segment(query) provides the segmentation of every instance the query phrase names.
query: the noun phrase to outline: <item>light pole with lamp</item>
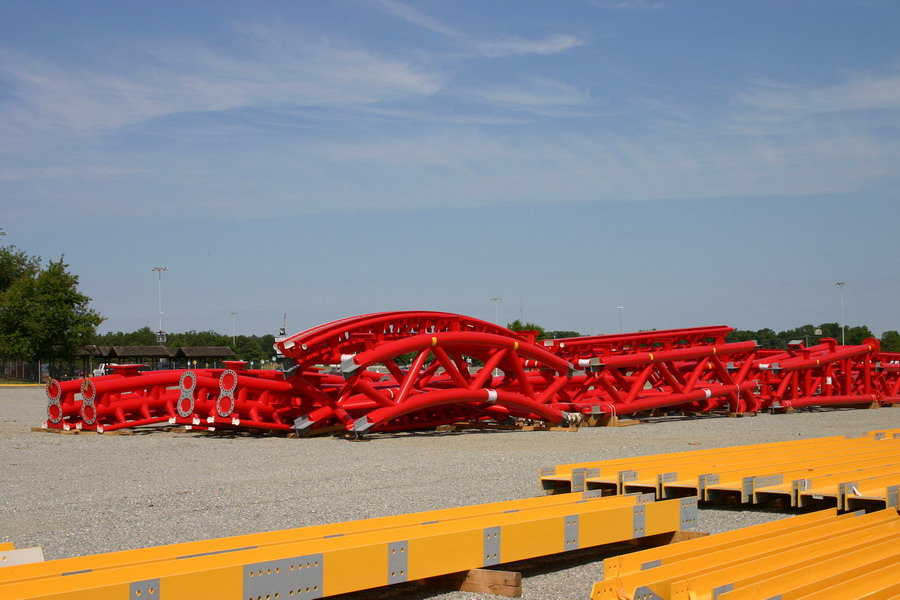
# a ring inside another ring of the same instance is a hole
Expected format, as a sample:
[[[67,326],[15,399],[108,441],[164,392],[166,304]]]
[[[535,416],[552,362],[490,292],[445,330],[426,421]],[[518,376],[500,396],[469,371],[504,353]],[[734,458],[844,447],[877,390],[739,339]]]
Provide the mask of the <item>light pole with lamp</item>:
[[[233,346],[236,346],[236,336],[235,319],[238,312],[234,311],[233,311],[229,313],[232,317],[232,330]]]
[[[843,286],[848,283],[845,281],[838,281],[833,284],[839,286],[840,290],[841,317],[841,341],[842,345],[845,345],[845,332],[844,309],[843,290]]]
[[[491,300],[494,303],[495,307],[495,324],[499,324],[499,303],[502,299],[499,297],[492,297]]]
[[[619,331],[620,335],[623,331],[622,320],[622,312],[624,308],[623,306],[618,306],[617,309],[618,309],[619,317]]]
[[[157,342],[160,344],[165,344],[166,338],[163,328],[163,314],[161,284],[161,273],[168,270],[168,267],[154,267],[150,270],[158,273],[158,296],[159,318],[159,330],[157,336]]]

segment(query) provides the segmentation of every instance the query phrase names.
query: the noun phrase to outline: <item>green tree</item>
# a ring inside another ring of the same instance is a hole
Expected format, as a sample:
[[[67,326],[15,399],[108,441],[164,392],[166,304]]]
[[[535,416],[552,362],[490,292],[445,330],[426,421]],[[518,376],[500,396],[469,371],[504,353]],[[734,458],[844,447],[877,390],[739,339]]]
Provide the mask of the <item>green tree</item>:
[[[536,340],[541,340],[547,338],[547,334],[543,327],[534,323],[527,322],[523,323],[520,319],[516,319],[515,321],[508,323],[506,327],[513,331],[534,331],[538,332]]]
[[[30,361],[57,362],[74,360],[79,347],[90,342],[103,318],[100,314],[89,308],[90,298],[78,291],[78,277],[67,271],[68,266],[61,257],[59,261],[51,261],[45,269],[34,272],[28,270],[0,293],[0,353]]]
[[[551,331],[546,331],[545,333],[547,338],[552,339],[556,339],[578,337],[583,337],[583,334],[576,331],[566,330],[553,330]]]
[[[888,330],[883,333],[881,339],[881,350],[885,352],[900,352],[900,333],[895,330]]]
[[[846,329],[846,345],[862,345],[865,339],[874,337],[870,329],[866,326],[855,326],[851,327],[849,325]]]
[[[13,244],[9,246],[0,246],[0,293],[4,292],[15,282],[25,277],[35,276],[40,271],[40,258],[28,256],[25,252],[17,249]],[[4,231],[0,229],[0,237],[6,235]]]

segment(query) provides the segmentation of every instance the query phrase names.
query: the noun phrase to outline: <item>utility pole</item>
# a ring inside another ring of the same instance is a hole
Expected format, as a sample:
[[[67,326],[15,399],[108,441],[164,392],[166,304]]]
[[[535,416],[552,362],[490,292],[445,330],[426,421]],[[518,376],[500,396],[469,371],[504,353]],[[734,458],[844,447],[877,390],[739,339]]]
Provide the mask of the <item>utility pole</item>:
[[[159,328],[157,338],[158,343],[163,344],[165,343],[165,335],[163,327],[163,319],[162,296],[161,275],[163,271],[167,271],[169,267],[153,267],[150,271],[156,271],[158,275],[158,298],[159,320]]]
[[[845,281],[838,281],[834,284],[840,287],[840,292],[841,319],[841,341],[842,345],[845,345],[845,329],[844,310],[843,287],[848,283]]]
[[[236,346],[236,337],[235,318],[237,314],[238,316],[238,312],[234,311],[233,311],[229,313],[232,317],[232,329],[233,347]]]

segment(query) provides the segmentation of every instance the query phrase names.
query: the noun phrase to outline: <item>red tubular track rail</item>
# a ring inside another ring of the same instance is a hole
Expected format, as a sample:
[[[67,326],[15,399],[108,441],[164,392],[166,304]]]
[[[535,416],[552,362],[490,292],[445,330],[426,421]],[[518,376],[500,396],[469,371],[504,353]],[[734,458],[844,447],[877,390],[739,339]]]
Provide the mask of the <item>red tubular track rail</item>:
[[[786,410],[812,406],[878,405],[900,402],[900,353],[881,353],[878,341],[870,338],[860,345],[844,346],[826,337],[810,348],[794,342],[785,350],[759,350],[754,342],[725,343],[730,327],[718,326],[536,341],[534,332],[514,332],[484,321],[450,313],[397,311],[356,316],[321,325],[276,342],[276,349],[282,356],[282,370],[251,370],[241,361],[226,362],[222,369],[140,372],[139,365],[119,365],[112,375],[67,382],[49,381],[46,428],[105,430],[163,423],[199,428],[239,428],[312,433],[345,430],[360,435],[370,432],[422,429],[464,420],[506,422],[538,421],[554,425],[578,424],[586,416],[621,415],[663,410],[695,413],[723,410],[733,413]]]

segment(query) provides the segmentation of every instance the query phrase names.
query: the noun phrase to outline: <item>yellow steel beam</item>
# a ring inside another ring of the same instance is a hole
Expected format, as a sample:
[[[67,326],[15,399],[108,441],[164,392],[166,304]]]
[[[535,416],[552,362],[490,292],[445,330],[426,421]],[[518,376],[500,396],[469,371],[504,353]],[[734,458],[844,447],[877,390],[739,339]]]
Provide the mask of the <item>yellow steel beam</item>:
[[[752,501],[756,489],[785,482],[801,476],[810,476],[814,470],[855,469],[856,463],[862,463],[858,468],[882,464],[886,461],[900,461],[900,439],[895,443],[882,443],[844,444],[823,448],[818,446],[794,448],[751,457],[741,453],[717,457],[715,461],[696,460],[688,466],[658,464],[639,470],[626,470],[612,475],[585,477],[585,487],[616,492],[653,492],[659,497],[673,497],[698,494],[705,499],[709,499],[708,489],[714,493],[737,492],[744,502]]]
[[[669,594],[674,599],[711,600],[720,594],[765,577],[787,573],[802,573],[804,567],[811,570],[815,579],[831,572],[849,572],[842,566],[852,562],[862,565],[881,556],[894,556],[900,530],[900,521],[894,517],[894,521],[877,523],[859,529],[790,546],[770,546],[771,551],[734,564],[721,564],[704,571],[683,577],[672,585]],[[859,548],[861,543],[866,544],[862,551],[866,556],[849,557]]]
[[[654,492],[660,497],[664,497],[667,490],[679,490],[675,495],[696,494],[702,482],[698,479],[701,475],[722,474],[741,469],[747,472],[762,473],[772,472],[768,468],[783,465],[785,470],[791,468],[787,465],[805,466],[810,457],[821,458],[868,454],[882,456],[885,451],[892,450],[900,457],[900,442],[883,446],[878,444],[871,438],[853,438],[839,443],[815,444],[773,449],[763,453],[756,451],[748,453],[745,447],[737,447],[717,455],[713,458],[689,457],[677,463],[660,460],[639,469],[629,469],[615,473],[610,470],[604,475],[587,475],[585,479],[585,489],[597,488],[609,491],[628,492]]]
[[[629,480],[628,474],[622,474],[622,492],[652,491],[655,486],[658,498],[698,493],[701,486],[700,476],[717,475],[721,484],[725,481],[732,481],[732,486],[723,486],[721,489],[739,492],[745,502],[752,501],[754,492],[761,487],[768,487],[803,476],[811,476],[811,469],[830,471],[838,469],[849,470],[881,465],[886,461],[900,461],[900,443],[880,448],[875,445],[868,445],[863,448],[849,448],[842,446],[830,449],[794,450],[788,455],[778,453],[748,460],[735,459],[731,464],[740,468],[733,470],[723,470],[716,464],[701,462],[689,468],[675,472],[655,471],[652,477],[641,481]],[[720,489],[712,484],[709,489]],[[744,479],[748,477],[754,478],[748,482]]]
[[[851,440],[856,440],[865,443],[872,441],[872,438],[853,438],[846,436],[829,437],[749,445],[726,448],[717,448],[653,455],[558,465],[553,467],[541,467],[540,476],[545,493],[551,494],[561,491],[584,491],[578,487],[579,480],[586,478],[629,470],[636,470],[661,465],[692,464],[700,460],[713,460],[723,457],[736,457],[739,453],[757,457],[760,452],[771,453],[783,448],[790,449],[799,446],[812,447],[816,446],[829,447]]]
[[[671,556],[657,564],[650,562],[645,570],[608,578],[594,584],[591,600],[620,600],[622,596],[648,599],[671,598],[674,587],[688,585],[695,598],[699,598],[706,593],[699,581],[718,581],[722,585],[729,583],[728,579],[744,578],[768,571],[790,556],[812,557],[829,549],[833,551],[859,544],[861,540],[876,540],[888,533],[895,535],[900,531],[900,518],[895,510],[868,514],[851,514],[831,518],[797,529],[789,518],[779,521],[785,529],[772,531],[768,535],[711,547],[701,554],[689,551],[683,560],[676,556]],[[719,536],[708,536],[711,544]]]
[[[427,523],[445,522],[485,515],[516,512],[569,504],[600,498],[595,492],[562,496],[553,496],[505,501],[377,518],[252,534],[94,555],[87,557],[76,557],[56,560],[39,565],[24,566],[0,573],[0,581],[25,580],[32,578],[91,570],[98,570],[175,559],[182,559],[202,554],[230,552],[237,550],[326,538],[331,536],[348,535]],[[623,507],[651,500],[637,496],[630,496],[621,501]],[[614,506],[609,497],[607,506]]]
[[[872,563],[854,573],[842,573],[836,576],[820,579],[805,587],[784,592],[780,595],[782,600],[807,600],[827,598],[852,598],[857,599],[883,593],[896,594],[898,590],[898,559],[896,555]]]
[[[631,506],[611,497],[594,500],[384,529],[370,528],[365,532],[161,560],[62,576],[51,569],[51,576],[0,583],[0,596],[6,600],[124,600],[138,597],[171,600],[214,598],[218,600],[316,598],[492,565],[687,528],[696,518],[696,499],[687,499],[641,504],[633,497]]]
[[[603,573],[606,578],[618,577],[646,570],[674,562],[690,560],[719,548],[732,548],[739,544],[768,539],[773,533],[784,534],[795,533],[837,517],[837,509],[828,509],[790,518],[789,523],[784,520],[773,521],[705,537],[693,539],[669,545],[661,546],[605,559],[603,563]],[[842,518],[853,518],[849,515]]]
[[[884,508],[900,508],[900,467],[895,472],[887,475],[873,476],[869,473],[860,473],[855,480],[843,482],[839,487],[839,507],[845,510],[853,510],[859,508],[871,507],[876,504]]]
[[[859,545],[849,550],[842,550],[794,563],[778,563],[774,560],[769,571],[755,577],[740,579],[732,583],[732,590],[718,595],[719,600],[754,600],[776,596],[788,590],[815,585],[821,586],[821,581],[829,576],[842,575],[849,578],[851,574],[869,569],[873,563],[885,559],[892,559],[896,564],[900,556],[900,546],[896,533],[877,542],[867,540],[865,545]],[[820,589],[821,594],[827,592],[828,588]]]
[[[868,436],[880,438],[895,438],[900,437],[900,428],[896,428],[894,429],[884,429],[867,432],[866,435]]]
[[[815,451],[799,454],[796,459],[785,462],[774,460],[767,466],[762,467],[755,465],[740,465],[737,469],[712,473],[716,480],[711,482],[708,474],[705,478],[705,485],[701,485],[702,499],[713,500],[724,494],[738,493],[742,502],[751,502],[756,486],[763,487],[794,478],[803,475],[813,476],[817,473],[842,466],[848,466],[858,461],[880,458],[887,461],[900,460],[900,444],[889,444],[885,439],[864,450],[858,449],[830,452]]]
[[[900,473],[900,462],[885,465],[882,458],[877,458],[845,466],[836,466],[833,471],[829,469],[820,469],[815,477],[804,477],[780,484],[768,486],[757,486],[754,490],[754,503],[762,503],[777,498],[788,499],[790,506],[798,506],[801,492],[810,499],[819,496],[835,493],[840,484],[861,476],[860,470],[865,469],[863,475],[867,477],[877,477],[896,473]]]

